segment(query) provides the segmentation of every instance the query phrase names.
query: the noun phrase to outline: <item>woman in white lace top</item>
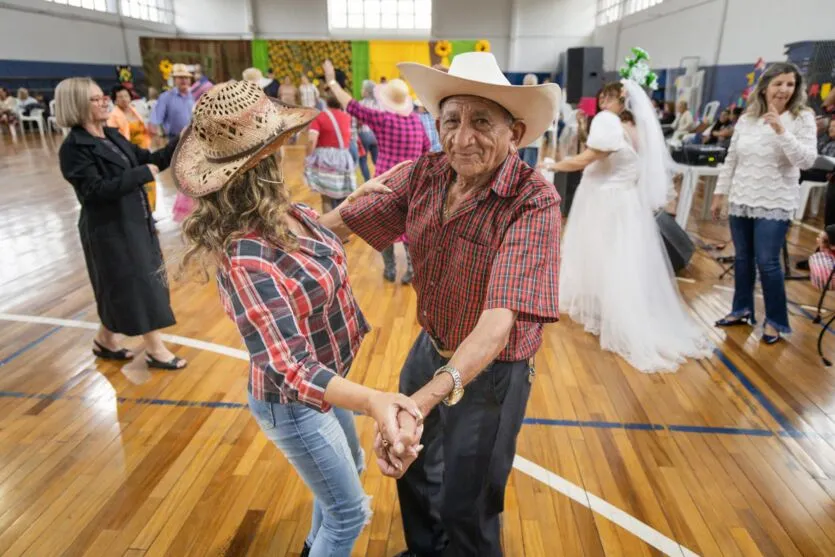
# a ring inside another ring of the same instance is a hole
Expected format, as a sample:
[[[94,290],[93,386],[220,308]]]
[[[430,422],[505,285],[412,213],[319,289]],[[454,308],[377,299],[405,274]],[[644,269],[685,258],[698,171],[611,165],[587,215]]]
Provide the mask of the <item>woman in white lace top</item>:
[[[769,67],[760,79],[749,100],[749,106],[736,125],[724,166],[719,176],[713,203],[713,214],[716,219],[728,207],[731,233],[735,249],[735,290],[731,314],[715,323],[720,327],[755,324],[754,293],[756,269],[760,274],[765,305],[765,320],[762,340],[770,345],[779,341],[782,335],[790,332],[783,271],[780,256],[793,214],[799,203],[799,170],[811,167],[816,158],[815,115],[806,105],[806,94],[798,68],[791,63],[778,63]]]

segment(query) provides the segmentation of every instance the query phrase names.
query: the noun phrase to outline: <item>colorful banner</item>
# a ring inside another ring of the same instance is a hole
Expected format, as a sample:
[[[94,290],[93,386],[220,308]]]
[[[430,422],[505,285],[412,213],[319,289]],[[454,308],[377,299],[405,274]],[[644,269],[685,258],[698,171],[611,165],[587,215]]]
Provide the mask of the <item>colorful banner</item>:
[[[264,75],[266,75],[270,67],[269,52],[269,48],[268,41],[264,40],[252,40],[252,66],[261,70]]]
[[[303,73],[313,80],[318,80],[321,76],[321,65],[327,58],[332,61],[336,69],[345,73],[347,89],[351,90],[353,82],[353,67],[351,42],[347,41],[268,41],[269,66],[273,68],[276,80],[280,81],[289,75],[297,86]]]
[[[362,82],[370,78],[370,56],[369,51],[370,49],[368,41],[353,41],[351,45],[352,57],[353,81],[353,95],[355,99],[362,99]]]
[[[427,41],[369,41],[369,77],[375,82],[380,83],[382,78],[391,79],[401,77],[396,65],[400,62],[415,62],[427,65],[431,63]]]

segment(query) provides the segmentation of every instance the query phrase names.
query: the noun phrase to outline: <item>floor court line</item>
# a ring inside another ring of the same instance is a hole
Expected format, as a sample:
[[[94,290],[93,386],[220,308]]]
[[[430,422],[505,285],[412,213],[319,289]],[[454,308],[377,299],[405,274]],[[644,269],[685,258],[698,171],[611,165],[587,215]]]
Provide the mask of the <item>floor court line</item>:
[[[514,468],[546,485],[615,523],[666,555],[676,557],[696,557],[696,554],[653,528],[611,504],[580,487],[532,462],[517,455],[514,460]],[[8,321],[49,325],[94,330],[98,329],[98,324],[75,320],[0,313],[0,321]],[[221,345],[174,335],[165,335],[165,339],[170,342],[230,356],[242,360],[249,361],[246,352]],[[7,392],[0,395],[21,398],[48,398],[52,395],[30,395],[26,393]],[[165,401],[178,406],[204,405],[208,403],[182,401]],[[130,399],[119,397],[120,402],[132,400],[139,402],[146,400],[163,400],[161,399]],[[238,403],[213,403],[236,407]]]

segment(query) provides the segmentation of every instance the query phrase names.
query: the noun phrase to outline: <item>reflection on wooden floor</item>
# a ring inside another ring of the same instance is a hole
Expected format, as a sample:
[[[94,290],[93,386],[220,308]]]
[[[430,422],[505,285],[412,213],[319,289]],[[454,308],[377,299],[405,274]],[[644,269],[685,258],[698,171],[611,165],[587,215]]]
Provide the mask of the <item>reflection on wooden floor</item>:
[[[774,347],[763,346],[751,330],[716,331],[709,326],[730,308],[729,279],[719,282],[720,266],[700,251],[680,286],[693,313],[711,332],[720,352],[710,361],[688,364],[676,374],[641,375],[617,358],[601,351],[595,339],[567,320],[547,328],[545,343],[536,360],[538,372],[517,454],[635,517],[620,527],[606,514],[590,510],[585,493],[577,503],[550,485],[514,470],[503,521],[507,556],[654,555],[662,553],[644,540],[667,537],[698,555],[835,556],[835,379],[814,354],[818,329],[802,305],[814,305],[817,297],[807,282],[789,283],[794,337]],[[0,555],[56,556],[61,555],[117,556],[298,555],[307,531],[311,509],[310,494],[273,445],[268,444],[245,408],[246,364],[232,357],[180,345],[175,351],[192,362],[182,373],[154,373],[146,383],[136,385],[116,365],[95,361],[90,351],[92,330],[8,321],[0,321]],[[56,139],[43,144],[32,136],[16,146],[0,142],[0,313],[97,321],[76,229],[77,201],[57,170]],[[377,388],[396,389],[399,369],[418,330],[412,289],[383,282],[380,256],[357,238],[347,245],[354,291],[373,328],[350,377]],[[178,323],[169,333],[240,349],[239,337],[222,313],[214,285],[176,285],[171,292]],[[353,554],[388,557],[405,548],[394,485],[370,463],[363,482],[373,498],[374,516]],[[169,216],[174,194],[167,172],[157,214],[169,263],[180,243]],[[285,165],[297,198],[319,204],[300,184],[301,151],[290,147]],[[690,230],[709,242],[728,240],[727,227],[698,221],[694,213]],[[789,243],[793,256],[809,255],[815,232],[793,226]],[[371,423],[362,417],[358,421],[364,447],[371,443]],[[642,523],[661,534],[642,534]]]

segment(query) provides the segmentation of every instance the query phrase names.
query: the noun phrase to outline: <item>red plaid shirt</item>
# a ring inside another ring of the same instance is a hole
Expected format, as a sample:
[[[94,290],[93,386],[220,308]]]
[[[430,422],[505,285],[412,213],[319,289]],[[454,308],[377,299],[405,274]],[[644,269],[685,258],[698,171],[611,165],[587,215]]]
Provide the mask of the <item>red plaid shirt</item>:
[[[369,328],[355,300],[348,279],[345,255],[341,242],[333,233],[319,224],[317,214],[309,207],[295,206],[291,213],[317,235],[317,239],[299,238],[299,250],[289,253],[269,245],[254,233],[232,242],[217,278],[221,299],[227,314],[235,322],[250,355],[249,390],[255,399],[277,403],[298,402],[325,413],[330,407],[323,399],[328,382],[337,374],[345,376]]]
[[[471,332],[484,310],[506,308],[519,313],[508,343],[497,359],[504,361],[516,361],[531,358],[542,342],[542,323],[558,321],[559,248],[561,220],[558,197],[553,186],[514,155],[510,155],[495,173],[488,187],[466,202],[443,224],[442,215],[447,189],[456,177],[444,153],[434,153],[421,158],[387,182],[393,193],[363,197],[341,210],[341,217],[350,229],[380,251],[405,232],[410,240],[409,249],[414,267],[414,284],[418,299],[418,318],[421,325],[444,350],[455,350]]]
[[[377,140],[379,152],[375,168],[376,175],[380,175],[399,163],[408,160],[414,160],[426,153],[430,152],[431,145],[418,115],[413,113],[408,116],[403,116],[390,112],[367,107],[352,99],[345,110],[360,122],[368,125],[374,133]]]

